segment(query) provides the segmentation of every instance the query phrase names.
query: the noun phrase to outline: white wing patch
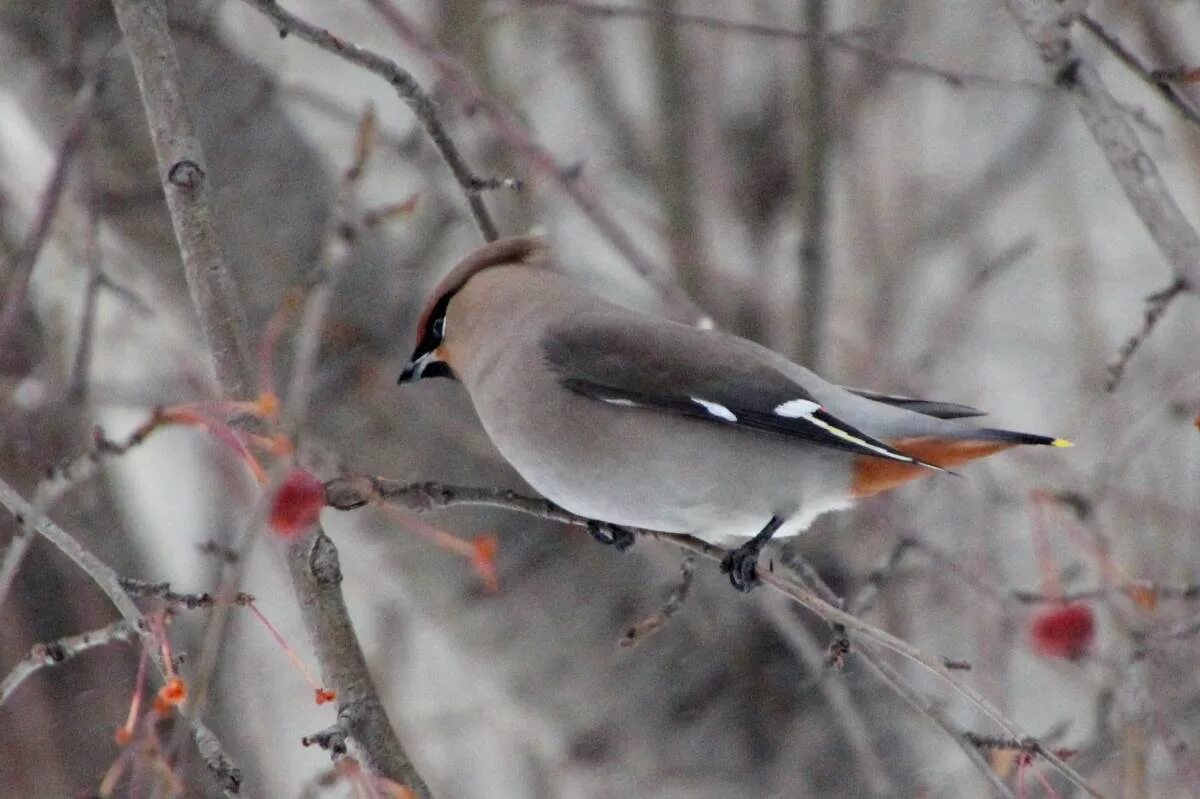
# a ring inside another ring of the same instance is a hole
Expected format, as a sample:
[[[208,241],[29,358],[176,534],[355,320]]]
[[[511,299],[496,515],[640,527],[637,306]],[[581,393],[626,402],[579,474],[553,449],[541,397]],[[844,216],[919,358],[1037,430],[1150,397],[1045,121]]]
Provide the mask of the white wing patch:
[[[793,399],[780,404],[774,408],[774,414],[786,418],[803,419],[825,430],[836,437],[890,459],[912,463],[917,463],[916,459],[909,457],[873,444],[834,425],[817,416],[816,412],[821,410],[821,406],[816,402],[806,399]]]
[[[606,403],[613,405],[624,407],[640,407],[635,401],[623,398],[611,398],[605,397],[600,399]]]
[[[689,397],[691,401],[699,405],[712,416],[730,422],[736,423],[738,420],[736,415],[726,407],[718,403],[694,397]]]
[[[813,413],[820,409],[820,405],[810,400],[802,399],[793,399],[778,405],[773,411],[776,415],[788,418],[796,418],[807,417],[811,418]]]

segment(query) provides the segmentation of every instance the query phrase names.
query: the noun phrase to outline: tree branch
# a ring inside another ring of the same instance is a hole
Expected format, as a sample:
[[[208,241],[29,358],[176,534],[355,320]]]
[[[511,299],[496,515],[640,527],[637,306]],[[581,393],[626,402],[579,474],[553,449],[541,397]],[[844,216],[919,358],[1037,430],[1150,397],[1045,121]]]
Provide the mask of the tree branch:
[[[98,629],[48,642],[36,643],[24,658],[16,664],[0,684],[0,706],[4,703],[22,682],[42,668],[63,663],[91,649],[113,643],[128,642],[137,636],[137,629],[123,619]]]
[[[113,0],[118,22],[130,52],[146,112],[167,201],[193,301],[211,350],[223,396],[228,399],[245,399],[253,389],[252,372],[244,337],[244,323],[232,280],[219,249],[213,223],[203,156],[181,93],[182,76],[161,0]],[[364,661],[341,593],[336,551],[320,530],[292,545],[287,563],[308,632],[318,656],[326,682],[338,694],[338,707],[357,722],[352,730],[369,763],[390,779],[407,782],[422,799],[430,794],[412,767],[387,718]],[[265,10],[278,8],[272,3],[260,3]],[[309,557],[320,551],[321,558]]]
[[[1037,47],[1048,73],[1055,83],[1067,91],[1135,211],[1176,276],[1192,290],[1200,286],[1200,237],[1185,216],[1163,181],[1154,162],[1141,144],[1124,111],[1108,91],[1095,67],[1079,55],[1070,37],[1070,28],[1077,17],[1063,11],[1062,5],[1052,0],[1003,0],[1029,42]]]
[[[1078,18],[1082,26],[1094,35],[1137,77],[1153,89],[1188,122],[1200,128],[1200,114],[1190,99],[1174,86],[1167,74],[1159,70],[1153,70],[1143,64],[1133,52],[1124,46],[1118,38],[1106,30],[1097,20],[1085,13]]]
[[[212,354],[218,380],[227,397],[248,397],[253,389],[252,374],[245,335],[244,316],[228,266],[220,249],[211,211],[208,168],[182,93],[182,71],[168,31],[165,3],[160,0],[113,0],[114,10],[131,59],[144,106],[164,192],[193,304],[197,309],[204,338]]]
[[[441,122],[436,104],[409,73],[393,61],[341,38],[286,11],[273,0],[242,0],[247,4],[274,22],[281,37],[292,34],[322,49],[337,55],[385,79],[409,107],[422,125],[463,191],[472,215],[485,240],[492,241],[499,237],[498,230],[479,193],[495,185],[513,185],[481,178],[472,172]]]
[[[43,191],[32,227],[13,257],[9,269],[8,283],[0,294],[0,353],[3,349],[25,302],[30,276],[47,238],[66,186],[70,168],[76,155],[84,143],[94,114],[97,94],[100,90],[101,76],[97,74],[86,80],[76,96],[74,107],[58,150],[50,176]]]
[[[437,69],[448,91],[456,95],[462,103],[478,109],[490,122],[495,132],[522,156],[530,167],[549,176],[602,234],[657,291],[670,313],[692,324],[709,318],[677,284],[670,273],[646,255],[631,236],[605,209],[597,200],[597,191],[575,170],[563,168],[550,152],[532,139],[519,121],[508,111],[488,97],[466,70],[451,54],[438,46],[428,34],[416,27],[396,5],[388,0],[367,0],[368,4],[377,10],[385,23],[404,41],[422,52]]]
[[[77,565],[110,600],[130,629],[136,631],[154,664],[161,679],[167,671],[162,651],[150,630],[141,623],[142,613],[121,584],[121,578],[107,565],[87,549],[72,535],[48,518],[39,517],[36,524],[36,531]],[[218,740],[202,721],[180,707],[179,712],[191,727],[194,739],[209,770],[227,796],[240,795],[241,773],[225,754]],[[36,514],[35,508],[7,483],[0,478],[0,503],[11,512],[20,525]]]
[[[1200,236],[1182,212],[1126,117],[1126,113],[1107,89],[1095,67],[1079,55],[1071,39],[1071,28],[1078,19],[1138,74],[1142,71],[1134,58],[1099,26],[1082,14],[1064,10],[1063,6],[1053,0],[1003,0],[1027,39],[1036,47],[1051,78],[1069,93],[1086,126],[1108,162],[1111,170],[1147,231],[1174,273],[1175,281],[1165,301],[1148,307],[1144,329],[1121,348],[1109,366],[1108,390],[1115,388],[1128,360],[1148,335],[1172,298],[1183,290],[1196,291],[1200,286]],[[1169,101],[1173,92],[1168,90],[1166,95]],[[1172,103],[1179,110],[1185,107]]]

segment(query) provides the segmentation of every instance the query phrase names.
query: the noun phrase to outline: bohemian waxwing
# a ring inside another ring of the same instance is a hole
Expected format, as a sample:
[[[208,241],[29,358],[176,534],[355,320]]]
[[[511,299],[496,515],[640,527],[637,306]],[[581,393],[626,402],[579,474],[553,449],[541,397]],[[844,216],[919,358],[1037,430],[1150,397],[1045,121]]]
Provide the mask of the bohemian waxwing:
[[[571,512],[615,525],[693,534],[709,541],[744,540],[721,565],[737,589],[747,590],[754,585],[757,554],[771,537],[798,534],[821,514],[929,474],[1021,444],[1071,446],[1062,439],[977,427],[959,420],[983,413],[967,406],[886,395],[836,386],[774,352],[737,336],[660,319],[607,302],[555,269],[543,239],[516,236],[489,243],[464,259],[437,285],[419,317],[416,350],[398,382],[447,376],[462,381],[487,433],[500,452],[532,487]]]

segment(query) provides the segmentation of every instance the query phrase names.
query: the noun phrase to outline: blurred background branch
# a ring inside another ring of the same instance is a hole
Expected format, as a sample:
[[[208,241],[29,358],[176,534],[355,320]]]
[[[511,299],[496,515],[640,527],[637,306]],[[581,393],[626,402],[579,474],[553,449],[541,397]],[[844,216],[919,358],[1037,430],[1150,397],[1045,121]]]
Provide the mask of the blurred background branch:
[[[1200,768],[1190,730],[1200,699],[1195,669],[1195,446],[1200,384],[1192,373],[1197,151],[1195,5],[1095,2],[1079,7],[1022,0],[980,8],[928,2],[607,3],[380,0],[359,4],[193,0],[133,4],[141,14],[163,9],[178,63],[178,90],[205,150],[159,161],[111,4],[86,0],[0,0],[0,306],[9,317],[0,360],[0,475],[117,574],[194,588],[216,604],[164,620],[163,596],[140,599],[138,611],[207,723],[191,727],[144,707],[125,747],[110,740],[151,672],[136,647],[100,646],[24,677],[1,711],[0,793],[53,795],[240,791],[266,797],[399,790],[368,753],[302,747],[301,734],[352,726],[314,696],[255,618],[228,599],[248,590],[301,662],[346,660],[375,687],[375,712],[438,797],[1018,795],[1037,779],[1066,796],[1076,775],[1103,795],[1194,795]],[[378,504],[317,519],[338,554],[340,636],[353,618],[357,651],[306,618],[290,589],[289,557],[310,573],[313,552],[332,565],[325,538],[293,543],[272,526],[278,489],[366,473],[529,494],[495,452],[454,384],[394,388],[427,288],[489,231],[544,230],[567,268],[621,303],[746,334],[804,359],[838,382],[994,408],[998,424],[1069,436],[1080,445],[1065,458],[1012,454],[824,520],[766,575],[777,587],[737,598],[705,557],[681,571],[679,547],[644,543],[623,554],[595,545],[586,527],[465,504],[415,517]],[[9,588],[0,607],[0,673],[15,673],[38,642],[70,641],[114,622],[110,601],[54,549],[5,516],[0,525]],[[220,397],[162,184],[179,161],[173,205],[209,197],[210,227],[246,323],[224,349],[245,361],[234,408]],[[777,588],[811,599],[833,623],[778,605]],[[1121,352],[1121,391],[1104,391],[1112,352]],[[913,650],[921,666],[876,649],[871,639]],[[98,456],[97,424],[120,456]],[[103,90],[87,95],[88,76],[104,73]],[[356,694],[331,684],[344,711]],[[631,628],[654,631],[619,647]],[[318,47],[278,39],[282,28]]]

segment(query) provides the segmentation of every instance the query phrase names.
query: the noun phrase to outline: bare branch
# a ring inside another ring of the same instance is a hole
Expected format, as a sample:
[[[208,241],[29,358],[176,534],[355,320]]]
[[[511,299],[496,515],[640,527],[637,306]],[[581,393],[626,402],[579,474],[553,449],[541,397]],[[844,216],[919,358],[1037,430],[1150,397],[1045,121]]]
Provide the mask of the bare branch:
[[[94,429],[92,446],[83,454],[65,460],[51,467],[37,486],[33,504],[33,512],[24,516],[19,529],[0,560],[0,604],[5,600],[29,546],[32,542],[37,525],[47,510],[69,490],[91,478],[97,471],[99,465],[105,458],[123,453],[142,442],[159,424],[160,418],[156,412],[151,418],[137,428],[122,442],[114,442],[106,438],[99,428]]]
[[[342,576],[337,550],[323,532],[294,545],[288,550],[287,563],[295,587],[302,615],[327,683],[337,691],[338,719],[364,751],[368,765],[376,772],[407,785],[419,799],[429,799],[432,794],[396,737],[377,694],[340,590]]]
[[[1142,327],[1123,343],[1107,366],[1108,378],[1105,384],[1105,390],[1111,392],[1116,389],[1122,379],[1128,363],[1148,338],[1172,302],[1182,293],[1188,289],[1188,284],[1182,279],[1178,279],[1168,287],[1147,297],[1144,311]]]
[[[124,619],[91,631],[58,639],[54,641],[35,644],[24,658],[18,662],[0,684],[0,706],[6,701],[23,681],[44,667],[56,665],[67,661],[91,649],[113,643],[128,642],[137,637],[138,631]]]
[[[693,584],[695,558],[689,554],[684,557],[681,563],[679,579],[667,600],[659,610],[629,627],[619,641],[619,646],[628,648],[635,646],[658,632],[665,626],[669,619],[681,610]]]
[[[131,630],[136,630],[161,679],[167,670],[161,649],[151,632],[141,625],[142,613],[121,584],[121,578],[107,565],[87,549],[72,535],[48,518],[40,517],[36,525],[36,532],[74,562],[110,600]],[[179,711],[191,727],[193,736],[210,771],[229,797],[240,793],[240,774],[223,751],[217,739],[195,716],[181,707]],[[0,504],[9,510],[20,524],[35,515],[35,508],[0,478]]]
[[[1189,123],[1200,127],[1200,113],[1190,99],[1175,87],[1171,78],[1171,73],[1148,68],[1132,51],[1125,47],[1117,37],[1109,32],[1094,18],[1083,13],[1078,19],[1082,26],[1097,37],[1133,74],[1153,89]]]
[[[209,199],[209,179],[204,155],[182,93],[182,72],[168,31],[165,3],[134,0],[112,0],[116,15],[132,62],[145,109],[163,187],[193,304],[197,308],[204,337],[211,351],[219,382],[226,397],[248,397],[253,388],[251,364],[245,337],[244,317],[234,284],[218,242]]]
[[[1079,55],[1070,37],[1070,29],[1076,17],[1065,12],[1062,5],[1052,0],[1005,0],[1005,4],[1026,37],[1038,50],[1050,77],[1070,94],[1083,120],[1108,162],[1113,173],[1136,212],[1177,278],[1191,289],[1200,285],[1200,237],[1185,216],[1163,181],[1155,164],[1140,142],[1124,111],[1106,88],[1095,67]]]
[[[869,670],[882,682],[921,715],[927,718],[949,735],[971,763],[982,773],[995,792],[1006,799],[1016,799],[1014,793],[996,774],[992,767],[981,754],[966,738],[964,733],[949,717],[938,704],[923,696],[905,682],[902,675],[881,659],[863,659]]]
[[[230,399],[246,398],[252,389],[250,360],[244,341],[244,325],[231,278],[218,247],[212,220],[203,156],[181,93],[182,77],[167,23],[164,3],[138,0],[113,0],[117,18],[132,59],[164,183],[168,207],[184,263],[192,299],[211,349],[223,397]],[[316,649],[326,681],[338,694],[339,710],[349,713],[355,722],[351,729],[373,768],[389,778],[406,782],[422,797],[430,795],[391,728],[364,661],[341,592],[336,550],[320,530],[293,545],[287,562],[308,633]],[[223,622],[212,627],[214,638],[220,638]],[[262,10],[279,10],[275,3],[261,3]],[[397,73],[397,80],[404,84],[408,73]]]
[[[928,64],[878,49],[864,42],[870,31],[849,31],[833,32],[816,29],[796,30],[758,23],[734,20],[702,14],[672,11],[669,16],[675,23],[726,33],[752,36],[766,40],[801,42],[813,47],[834,49],[885,65],[899,71],[938,79],[955,88],[972,85],[1040,91],[1055,91],[1051,84],[957,71]],[[534,8],[545,7],[563,9],[582,16],[600,19],[626,19],[654,21],[661,12],[658,8],[587,2],[580,0],[526,0],[525,6]]]
[[[393,61],[341,38],[324,29],[311,24],[280,7],[274,0],[242,0],[247,4],[273,21],[281,37],[292,34],[322,49],[337,55],[385,79],[395,90],[401,99],[412,111],[422,125],[454,176],[465,195],[472,215],[485,240],[489,242],[498,238],[498,230],[479,193],[489,182],[476,176],[468,166],[441,121],[436,104],[409,73]]]
[[[462,103],[477,109],[490,121],[495,132],[520,154],[532,168],[551,177],[600,232],[659,293],[668,311],[692,324],[708,318],[675,282],[671,274],[647,256],[635,241],[597,201],[597,192],[578,171],[562,167],[551,153],[533,140],[511,113],[489,98],[456,59],[415,26],[395,5],[387,0],[367,0],[394,32],[407,43],[422,52],[435,66],[447,89],[458,97]]]
[[[77,95],[72,113],[55,159],[53,169],[43,192],[32,227],[10,263],[8,284],[0,294],[4,304],[0,308],[0,353],[25,303],[30,276],[48,235],[66,185],[71,164],[84,142],[94,114],[96,98],[101,86],[99,74],[84,82]]]
[[[131,597],[137,598],[152,597],[162,599],[167,605],[189,609],[211,608],[221,604],[246,605],[256,601],[254,596],[244,592],[238,592],[226,599],[213,595],[208,592],[190,593],[181,593],[173,590],[169,582],[149,582],[133,578],[119,577],[122,586]]]

